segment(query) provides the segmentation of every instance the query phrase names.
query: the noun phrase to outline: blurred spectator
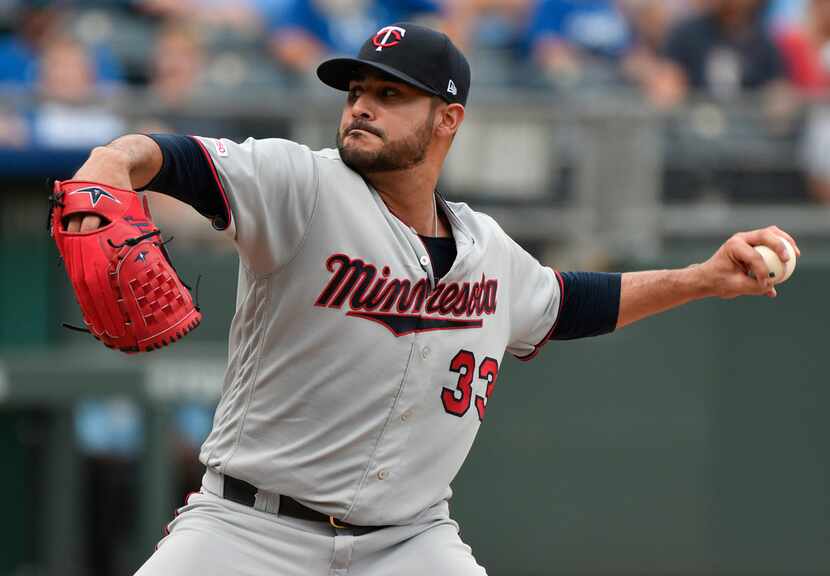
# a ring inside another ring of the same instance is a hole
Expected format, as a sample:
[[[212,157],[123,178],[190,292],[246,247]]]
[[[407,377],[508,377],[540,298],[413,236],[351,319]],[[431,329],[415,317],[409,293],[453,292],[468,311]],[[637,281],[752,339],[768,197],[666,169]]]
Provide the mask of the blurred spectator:
[[[830,202],[830,156],[826,153],[830,147],[830,111],[823,102],[830,90],[830,0],[809,0],[802,22],[783,29],[777,35],[787,66],[790,79],[803,95],[816,101],[808,113],[802,145],[802,154],[811,192],[816,199],[826,203]]]
[[[528,35],[533,58],[556,85],[571,85],[584,82],[587,75],[601,81],[616,77],[616,61],[625,52],[630,40],[630,32],[624,16],[615,2],[611,0],[541,0],[532,19]]]
[[[302,73],[311,70],[327,54],[356,54],[366,38],[384,26],[399,21],[412,20],[424,15],[435,15],[440,8],[434,0],[290,0],[283,17],[272,25],[270,33],[270,48],[277,60],[290,71]]]
[[[210,77],[212,59],[207,51],[201,30],[198,26],[180,20],[171,20],[161,26],[156,35],[149,64],[150,74],[148,86],[152,116],[140,119],[134,127],[136,131],[144,133],[169,132],[188,134],[225,134],[225,120],[209,112],[200,114],[188,108],[194,99],[206,93],[217,95],[220,88]],[[238,80],[231,72],[225,80]],[[213,69],[214,75],[220,71]],[[233,95],[232,89],[228,94]]]
[[[511,85],[525,83],[536,76],[525,69],[526,33],[535,4],[534,0],[444,0],[442,7],[443,29],[465,53],[474,71],[474,80],[478,85],[487,84]]]
[[[80,148],[105,142],[124,127],[112,114],[88,106],[100,93],[110,91],[121,79],[121,68],[107,46],[88,46],[68,36],[64,31],[68,27],[69,12],[58,3],[36,0],[20,3],[12,17],[14,33],[0,38],[0,88],[17,90],[26,96],[25,100],[8,99],[0,113],[0,146],[16,148],[39,147]]]
[[[696,11],[698,0],[542,0],[534,16],[529,35],[534,58],[556,86],[576,85],[581,89],[595,84],[604,89],[610,83],[616,85],[622,81],[627,81],[642,89],[651,102],[661,107],[669,106],[680,99],[679,80],[672,81],[672,68],[661,53],[669,32],[677,21]]]
[[[202,26],[231,29],[243,34],[254,34],[261,30],[260,8],[268,0],[262,0],[258,3],[246,0],[136,0],[136,5],[140,10],[167,20],[174,20],[185,21]]]
[[[785,78],[784,66],[778,49],[763,23],[764,0],[707,0],[707,6],[700,15],[680,23],[670,34],[665,49],[665,54],[676,66],[669,81],[676,79],[680,92],[690,89],[720,98],[729,98],[745,92],[772,87],[783,82]]]
[[[15,34],[0,38],[0,84],[11,84],[19,86],[31,86],[37,76],[36,68],[37,56],[41,44],[56,27],[60,14],[57,8],[46,3],[40,3],[33,2],[29,5],[21,6],[15,20],[14,26]]]
[[[149,86],[151,93],[167,106],[175,107],[185,103],[204,82],[205,55],[201,39],[195,27],[176,22],[171,22],[160,29],[153,47],[150,82]]]
[[[504,46],[517,41],[520,35],[526,31],[532,11],[535,6],[534,0],[444,0],[443,7],[445,18],[444,30],[456,44],[466,50],[474,50],[479,46]]]
[[[623,72],[627,79],[641,88],[650,101],[659,108],[667,108],[678,102],[683,96],[679,76],[672,72],[672,66],[662,55],[662,50],[671,27],[683,16],[687,16],[690,8],[687,3],[671,2],[664,0],[621,0],[620,4],[631,31],[631,41],[621,63]]]
[[[70,36],[54,36],[43,46],[39,64],[38,91],[39,103],[32,114],[31,141],[36,146],[48,148],[89,148],[103,144],[125,132],[126,125],[119,117],[96,102],[97,73],[92,56],[84,45]]]
[[[830,86],[830,0],[810,0],[804,19],[799,22],[781,29],[777,36],[790,80],[801,92],[810,95],[825,94]]]
[[[10,84],[21,88],[30,89],[35,86],[40,75],[41,54],[45,46],[55,35],[59,35],[66,25],[67,13],[54,3],[38,0],[22,3],[15,27],[15,34],[0,38],[0,84]],[[92,47],[91,57],[97,81],[103,84],[117,82],[121,79],[122,75],[120,66],[107,46],[100,45]]]

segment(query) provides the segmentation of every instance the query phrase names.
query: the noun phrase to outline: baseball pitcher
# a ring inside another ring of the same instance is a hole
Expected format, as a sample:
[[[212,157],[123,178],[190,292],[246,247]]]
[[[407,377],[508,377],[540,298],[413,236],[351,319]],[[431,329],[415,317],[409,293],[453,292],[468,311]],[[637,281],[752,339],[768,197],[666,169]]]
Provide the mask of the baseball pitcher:
[[[317,151],[282,139],[235,141],[175,135],[128,135],[94,151],[72,180],[55,185],[53,234],[61,240],[88,330],[108,344],[132,353],[151,349],[184,335],[200,318],[164,256],[150,252],[161,244],[149,214],[140,212],[133,190],[152,189],[187,202],[233,239],[240,261],[235,315],[230,328],[228,365],[212,431],[199,453],[206,470],[200,492],[191,495],[138,575],[363,576],[484,575],[448,509],[452,481],[468,453],[497,387],[504,352],[530,360],[546,342],[604,334],[654,314],[705,296],[776,295],[766,264],[752,247],[765,244],[786,261],[785,232],[773,227],[734,235],[707,261],[684,269],[617,274],[563,273],[543,266],[520,247],[490,217],[442,197],[436,189],[443,162],[464,119],[471,73],[466,58],[444,34],[411,23],[384,27],[366,41],[357,57],[324,61],[316,71],[323,83],[346,93],[335,148]],[[93,249],[110,251],[85,261],[72,241],[95,237]],[[118,288],[112,304],[105,285]]]

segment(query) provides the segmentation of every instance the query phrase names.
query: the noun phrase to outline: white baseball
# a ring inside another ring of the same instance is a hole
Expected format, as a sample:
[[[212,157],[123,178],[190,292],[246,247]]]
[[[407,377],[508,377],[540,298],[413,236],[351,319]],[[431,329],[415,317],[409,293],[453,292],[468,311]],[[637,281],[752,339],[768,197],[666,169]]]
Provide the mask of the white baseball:
[[[791,244],[783,237],[779,237],[785,246],[790,259],[783,263],[776,252],[764,245],[754,246],[754,249],[759,252],[773,277],[773,283],[778,284],[782,283],[788,279],[792,274],[796,265],[796,256],[795,251]]]

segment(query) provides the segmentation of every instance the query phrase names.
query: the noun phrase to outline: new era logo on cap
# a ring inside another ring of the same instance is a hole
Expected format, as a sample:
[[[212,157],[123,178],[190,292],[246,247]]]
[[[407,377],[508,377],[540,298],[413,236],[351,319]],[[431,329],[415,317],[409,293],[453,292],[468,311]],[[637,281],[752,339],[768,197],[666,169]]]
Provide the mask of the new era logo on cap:
[[[466,58],[446,34],[421,25],[399,22],[381,28],[366,40],[356,58],[336,58],[325,61],[317,68],[317,75],[326,84],[340,90],[348,91],[350,82],[355,76],[355,72],[363,67],[371,68],[441,98],[447,102],[466,104],[470,83],[470,69]]]

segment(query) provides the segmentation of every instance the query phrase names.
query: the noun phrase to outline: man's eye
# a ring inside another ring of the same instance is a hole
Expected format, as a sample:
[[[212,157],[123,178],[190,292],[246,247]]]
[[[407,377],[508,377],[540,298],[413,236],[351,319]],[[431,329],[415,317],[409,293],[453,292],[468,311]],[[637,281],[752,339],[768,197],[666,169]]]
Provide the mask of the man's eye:
[[[394,96],[398,94],[397,90],[393,88],[386,88],[384,89],[383,89],[382,93],[384,97],[390,97]]]

